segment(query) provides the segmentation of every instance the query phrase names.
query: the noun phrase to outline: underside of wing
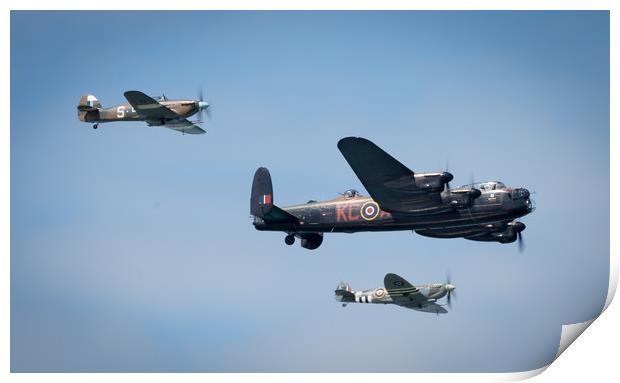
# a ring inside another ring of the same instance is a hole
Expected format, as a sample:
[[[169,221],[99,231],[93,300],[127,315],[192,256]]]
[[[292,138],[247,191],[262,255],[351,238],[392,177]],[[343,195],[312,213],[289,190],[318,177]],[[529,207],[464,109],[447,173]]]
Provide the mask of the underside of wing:
[[[476,241],[510,243],[514,242],[519,238],[520,232],[524,230],[525,226],[523,223],[515,221],[505,221],[497,224],[492,225],[488,225],[492,227],[486,227],[483,231],[473,234],[464,236],[465,239]]]
[[[422,304],[402,304],[401,306],[405,307],[419,311],[431,313],[441,314],[445,314],[449,312],[443,307],[443,306],[433,302],[426,302]]]
[[[393,273],[388,273],[384,279],[384,285],[389,295],[396,304],[403,305],[418,305],[426,302],[426,298],[418,289],[403,278]]]
[[[177,114],[154,99],[140,91],[128,91],[124,93],[125,97],[139,115],[143,116],[146,120],[159,120],[176,119],[180,117]]]
[[[416,233],[424,236],[436,238],[464,238],[469,240],[491,242],[511,242],[516,240],[516,231],[510,229],[511,221],[506,220],[484,225],[473,225],[462,227],[436,228],[431,228],[415,229]]]
[[[489,231],[483,227],[479,226],[470,226],[468,227],[442,228],[429,228],[415,229],[415,232],[420,235],[433,238],[454,238],[473,237],[485,234]]]
[[[179,120],[175,120],[166,122],[163,126],[170,129],[186,134],[202,134],[207,133],[203,129],[186,119]]]
[[[431,192],[418,188],[415,182],[414,172],[409,169],[397,160],[369,140],[358,137],[348,137],[340,140],[338,144],[339,149],[353,170],[373,199],[385,210],[389,212],[411,212],[417,210],[433,208],[441,205],[441,199],[438,192]]]

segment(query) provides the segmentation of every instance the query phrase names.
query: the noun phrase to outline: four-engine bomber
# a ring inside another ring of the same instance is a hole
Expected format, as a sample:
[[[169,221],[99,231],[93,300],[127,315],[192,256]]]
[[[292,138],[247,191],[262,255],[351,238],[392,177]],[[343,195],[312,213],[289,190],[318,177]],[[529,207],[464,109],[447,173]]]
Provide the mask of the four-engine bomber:
[[[414,173],[372,142],[363,138],[348,137],[339,141],[338,147],[371,196],[367,197],[354,190],[348,190],[339,197],[331,200],[317,201],[281,208],[275,205],[271,178],[268,170],[262,166],[256,171],[252,187],[250,212],[254,217],[254,225],[257,230],[286,232],[285,243],[289,245],[294,243],[296,237],[301,239],[301,246],[308,249],[317,249],[322,243],[324,233],[331,232],[353,233],[363,231],[379,231],[412,230],[421,235],[438,238],[463,238],[471,240],[510,243],[518,239],[521,245],[521,233],[526,226],[515,219],[531,213],[534,209],[529,190],[522,188],[510,188],[497,181],[477,183],[451,189],[448,185],[454,176],[447,172],[425,173]]]

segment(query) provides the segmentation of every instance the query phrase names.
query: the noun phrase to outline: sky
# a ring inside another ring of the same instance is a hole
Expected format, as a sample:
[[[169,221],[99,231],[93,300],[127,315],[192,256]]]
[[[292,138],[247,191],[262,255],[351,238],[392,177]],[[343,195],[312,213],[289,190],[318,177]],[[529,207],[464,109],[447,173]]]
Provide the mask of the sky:
[[[13,12],[11,16],[11,366],[13,372],[506,372],[536,369],[554,360],[563,325],[592,319],[604,307],[609,271],[609,12]],[[454,185],[494,179],[535,192],[536,211],[523,218],[525,251],[519,254],[517,245],[428,238],[407,232],[326,234],[322,247],[314,251],[284,244],[284,234],[255,231],[248,212],[252,175],[260,165],[271,169],[275,204],[285,206],[313,199],[331,199],[350,187],[367,193],[335,146],[345,136],[366,136],[414,171],[451,171]],[[103,124],[96,130],[76,119],[79,96],[92,92],[105,107],[126,102],[122,93],[129,89],[172,98],[194,98],[201,87],[213,110],[204,136],[183,135],[139,122]],[[357,289],[380,287],[387,272],[395,272],[415,284],[444,282],[448,272],[458,292],[448,315],[437,316],[388,305],[350,305],[343,309],[332,294],[342,279]]]

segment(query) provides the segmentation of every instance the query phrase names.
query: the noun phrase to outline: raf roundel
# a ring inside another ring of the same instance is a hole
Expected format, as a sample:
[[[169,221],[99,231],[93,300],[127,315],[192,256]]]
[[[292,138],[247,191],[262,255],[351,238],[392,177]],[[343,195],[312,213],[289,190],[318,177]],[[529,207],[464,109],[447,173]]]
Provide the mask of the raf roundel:
[[[376,289],[374,293],[375,297],[380,298],[382,298],[383,297],[385,293],[384,289],[380,288],[378,289]]]
[[[367,221],[371,221],[375,219],[379,214],[380,210],[378,204],[373,201],[363,204],[360,210],[360,214],[363,219]]]

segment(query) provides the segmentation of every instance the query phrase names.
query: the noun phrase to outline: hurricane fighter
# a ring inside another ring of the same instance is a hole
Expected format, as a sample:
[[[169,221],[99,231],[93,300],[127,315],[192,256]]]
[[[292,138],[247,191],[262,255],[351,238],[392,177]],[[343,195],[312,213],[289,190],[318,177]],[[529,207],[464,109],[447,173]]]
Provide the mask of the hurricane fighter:
[[[144,121],[150,126],[162,126],[186,134],[202,134],[206,132],[197,125],[200,121],[189,121],[188,118],[204,111],[208,113],[209,104],[203,100],[201,91],[198,100],[187,99],[171,100],[164,96],[153,98],[139,91],[126,91],[124,95],[128,102],[108,108],[104,108],[94,95],[88,94],[81,97],[77,107],[79,120],[93,124],[93,128],[97,129],[100,123],[127,121]]]
[[[521,250],[521,232],[527,227],[516,219],[532,212],[534,208],[529,191],[524,188],[511,188],[498,181],[475,183],[455,188],[448,187],[453,175],[448,172],[415,173],[370,141],[364,138],[348,137],[340,140],[338,144],[339,149],[370,195],[366,197],[354,190],[348,190],[337,198],[324,201],[311,200],[306,203],[282,208],[275,205],[271,178],[268,169],[261,167],[255,172],[250,199],[250,210],[255,228],[262,231],[281,231],[286,233],[285,244],[292,245],[298,237],[303,248],[316,249],[323,243],[323,233],[350,233],[372,231],[412,230],[423,236],[438,238],[463,238],[476,241],[511,243],[518,239]]]
[[[444,284],[439,283],[414,286],[403,278],[393,273],[385,274],[384,281],[384,286],[374,289],[359,291],[352,290],[351,286],[345,282],[341,282],[336,288],[335,293],[335,299],[341,303],[344,308],[350,303],[394,304],[400,306],[419,311],[440,314],[444,314],[448,312],[442,304],[437,303],[437,301],[447,295],[447,305],[451,306],[451,296],[454,292],[456,287],[450,283],[449,277]]]

